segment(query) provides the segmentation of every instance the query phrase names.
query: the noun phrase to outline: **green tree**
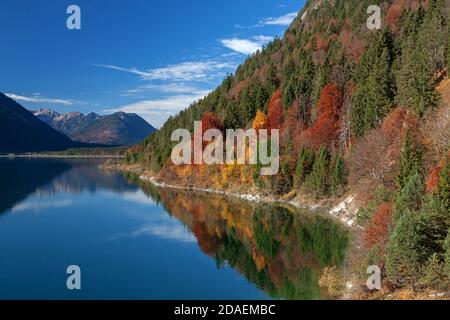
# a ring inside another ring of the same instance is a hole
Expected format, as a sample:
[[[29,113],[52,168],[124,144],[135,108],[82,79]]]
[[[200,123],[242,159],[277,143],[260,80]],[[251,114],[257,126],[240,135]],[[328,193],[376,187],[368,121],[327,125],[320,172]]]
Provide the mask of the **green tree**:
[[[397,219],[405,213],[410,211],[414,212],[420,210],[422,202],[423,194],[425,190],[425,186],[422,177],[416,172],[411,175],[407,177],[406,183],[402,189],[398,191],[395,197],[395,218]]]
[[[272,96],[274,92],[278,89],[280,85],[277,75],[277,73],[275,65],[271,62],[268,70],[267,77],[268,95],[271,96]]]
[[[308,151],[308,149],[304,146],[303,146],[299,154],[295,172],[296,181],[296,185],[299,186],[305,182],[306,178],[310,173],[314,162],[314,158],[315,156],[313,151]]]
[[[436,195],[433,194],[426,197],[422,208],[420,211],[421,227],[422,232],[421,247],[424,248],[425,252],[429,254],[437,253],[441,255],[445,253],[445,245],[444,245],[450,225],[450,219],[449,210],[445,208]]]
[[[308,188],[312,191],[318,196],[326,196],[328,193],[328,175],[329,155],[327,149],[323,146],[319,151],[315,159],[313,167],[311,172],[307,179],[306,184]]]
[[[337,154],[335,154],[332,158],[330,168],[331,168],[330,177],[330,190],[333,195],[336,195],[345,183],[345,167],[344,160],[341,155]]]
[[[230,100],[226,109],[225,112],[224,124],[227,129],[236,129],[241,127],[242,125],[242,120],[241,122],[242,117],[239,112],[239,108],[238,105],[234,99]]]
[[[363,56],[355,78],[356,86],[352,99],[352,107],[351,111],[353,126],[352,124],[353,132],[358,136],[362,136],[370,129],[378,125],[391,109],[393,105],[394,95],[392,65],[394,60],[393,41],[389,29],[385,29]]]
[[[444,245],[445,253],[445,265],[447,274],[450,274],[450,228],[449,228],[447,237]]]
[[[397,75],[397,87],[398,89],[396,99],[397,104],[409,107],[414,110],[419,117],[422,117],[428,108],[436,105],[438,100],[438,95],[435,90],[436,82],[430,63],[430,59],[429,54],[424,47],[416,47],[416,42],[413,38],[408,40],[409,44],[407,49],[404,51],[401,64],[402,66]]]
[[[291,172],[290,171],[289,165],[287,161],[282,161],[280,170],[279,174],[275,177],[275,181],[274,190],[275,194],[280,195],[284,195],[290,192],[293,188],[293,176]]]
[[[411,176],[417,173],[421,173],[422,153],[420,147],[414,142],[410,129],[406,133],[402,148],[402,149],[398,166],[398,172],[396,182],[398,190],[402,190],[405,186]]]
[[[445,271],[445,265],[438,255],[435,252],[429,259],[425,265],[422,270],[422,276],[420,280],[421,285],[427,288],[431,288],[437,290],[446,290],[449,283],[449,279],[448,275]]]
[[[389,280],[399,286],[410,285],[415,284],[417,278],[420,273],[421,257],[419,253],[421,249],[419,245],[420,241],[419,228],[419,221],[416,215],[410,212],[402,215],[397,222],[389,237],[386,252],[386,270]]]
[[[437,195],[439,199],[439,201],[442,205],[445,208],[450,211],[450,157],[447,157],[444,165],[440,173],[440,177],[438,185]]]

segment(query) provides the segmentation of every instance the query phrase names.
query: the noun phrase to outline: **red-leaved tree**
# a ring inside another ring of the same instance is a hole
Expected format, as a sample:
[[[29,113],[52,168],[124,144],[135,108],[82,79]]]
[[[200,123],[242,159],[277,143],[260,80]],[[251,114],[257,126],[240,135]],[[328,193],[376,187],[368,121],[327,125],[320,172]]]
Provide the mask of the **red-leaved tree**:
[[[392,205],[389,203],[382,203],[376,210],[373,216],[372,220],[370,224],[367,228],[364,235],[364,242],[365,246],[368,250],[372,249],[376,245],[380,245],[380,248],[383,252],[388,238],[389,231],[389,227],[392,221]]]
[[[315,124],[310,128],[304,132],[303,137],[305,144],[317,150],[322,146],[326,146],[330,148],[336,143],[339,137],[339,133],[340,123],[339,118],[342,105],[342,93],[338,86],[334,84],[329,84],[323,89],[317,106],[318,114],[318,118]]]
[[[267,125],[268,129],[280,129],[282,121],[283,108],[281,91],[279,88],[273,95],[270,101],[268,106]]]

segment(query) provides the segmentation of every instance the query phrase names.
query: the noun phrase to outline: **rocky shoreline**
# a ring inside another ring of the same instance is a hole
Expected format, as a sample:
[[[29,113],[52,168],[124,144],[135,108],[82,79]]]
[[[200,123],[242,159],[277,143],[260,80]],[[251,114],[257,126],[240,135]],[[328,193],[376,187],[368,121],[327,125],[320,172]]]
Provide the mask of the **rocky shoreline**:
[[[350,228],[356,227],[356,218],[359,207],[356,202],[356,195],[348,195],[339,201],[325,203],[323,202],[315,202],[301,197],[297,195],[292,198],[288,199],[271,196],[263,195],[254,190],[249,193],[234,192],[227,190],[221,190],[210,188],[205,188],[190,186],[177,185],[158,180],[153,173],[146,170],[138,166],[133,166],[121,164],[104,164],[99,167],[105,170],[115,170],[134,173],[139,176],[141,180],[149,182],[158,187],[165,188],[185,190],[190,190],[200,192],[219,194],[226,196],[239,198],[244,200],[253,202],[276,203],[286,204],[300,209],[319,210],[325,211],[331,216]]]

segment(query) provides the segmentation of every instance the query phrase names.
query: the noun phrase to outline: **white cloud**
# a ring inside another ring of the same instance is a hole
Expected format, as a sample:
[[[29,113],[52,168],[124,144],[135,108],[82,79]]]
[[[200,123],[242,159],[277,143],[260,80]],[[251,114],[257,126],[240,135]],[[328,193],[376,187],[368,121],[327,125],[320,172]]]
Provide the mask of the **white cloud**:
[[[122,111],[129,113],[134,113],[138,114],[154,126],[161,127],[170,116],[188,107],[194,102],[206,96],[210,92],[205,90],[196,94],[186,95],[176,95],[154,100],[144,100],[133,103],[115,108],[106,110],[104,110],[105,113]]]
[[[285,26],[289,26],[296,17],[297,17],[298,13],[297,12],[293,12],[279,17],[273,17],[264,19],[259,23],[262,25],[266,25]]]
[[[221,43],[226,47],[234,51],[242,54],[249,55],[254,53],[259,50],[261,50],[263,46],[274,39],[273,37],[260,35],[259,36],[255,36],[251,39],[237,39],[239,38],[225,39],[221,40]]]
[[[194,86],[183,83],[166,83],[168,84],[154,85],[148,85],[140,86],[137,88],[128,90],[124,93],[128,94],[140,93],[148,91],[155,91],[163,93],[178,94],[196,94],[196,95],[204,93],[205,90]]]
[[[18,204],[14,206],[11,210],[13,212],[21,212],[26,211],[41,212],[45,210],[47,210],[51,208],[58,208],[71,206],[73,203],[73,201],[69,199],[64,199],[66,200],[57,200],[44,202],[38,201],[29,200]]]
[[[72,105],[76,102],[74,100],[60,99],[45,98],[40,96],[40,95],[35,94],[32,96],[28,96],[30,97],[15,94],[11,93],[5,93],[5,95],[14,100],[22,102],[35,103],[43,103],[56,104],[65,105],[70,106],[68,105]]]
[[[187,231],[185,227],[178,225],[148,225],[143,227],[131,233],[131,237],[150,236],[162,239],[177,241],[187,243],[196,243],[196,238],[192,234]]]
[[[209,60],[205,61],[193,61],[170,65],[161,68],[151,69],[147,71],[142,71],[135,68],[124,68],[119,66],[111,65],[96,64],[96,66],[110,69],[134,74],[139,75],[142,79],[147,80],[176,81],[207,81],[224,75],[226,71],[232,70],[235,66],[235,64],[230,62],[221,62],[213,60]]]
[[[152,198],[146,195],[140,190],[136,192],[129,191],[121,193],[121,196],[124,200],[140,204],[147,205],[155,205],[155,203],[152,199]]]

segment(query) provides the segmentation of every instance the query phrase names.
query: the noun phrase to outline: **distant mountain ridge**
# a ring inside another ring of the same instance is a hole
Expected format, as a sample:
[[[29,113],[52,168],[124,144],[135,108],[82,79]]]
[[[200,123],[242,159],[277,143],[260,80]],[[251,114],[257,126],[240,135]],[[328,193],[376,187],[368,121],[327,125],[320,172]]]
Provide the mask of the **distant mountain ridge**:
[[[0,137],[0,153],[16,153],[31,152],[54,151],[61,151],[69,148],[82,147],[87,147],[87,144],[80,143],[76,143],[66,136],[45,123],[41,121],[30,112],[12,99],[1,93],[0,94]]]
[[[41,109],[31,112],[39,119],[70,138],[75,141],[87,143],[93,143],[114,146],[119,146],[132,145],[138,143],[149,135],[157,130],[149,124],[142,118],[138,115],[121,112],[103,116],[96,113],[90,113],[86,115],[79,112],[72,112],[61,114],[51,109]]]

